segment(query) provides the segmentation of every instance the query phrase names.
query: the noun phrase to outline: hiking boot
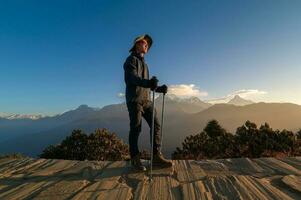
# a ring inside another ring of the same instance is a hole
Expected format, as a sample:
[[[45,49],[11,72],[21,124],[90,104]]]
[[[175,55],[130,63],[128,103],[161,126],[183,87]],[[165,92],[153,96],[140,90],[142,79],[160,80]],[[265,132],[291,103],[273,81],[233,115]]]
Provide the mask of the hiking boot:
[[[164,158],[162,153],[160,152],[159,152],[153,155],[153,164],[154,166],[165,167],[171,167],[172,165],[172,161],[170,160],[168,160]]]
[[[142,171],[146,171],[146,167],[143,166],[140,159],[140,155],[139,154],[137,155],[132,158],[131,159],[131,167],[135,170]]]

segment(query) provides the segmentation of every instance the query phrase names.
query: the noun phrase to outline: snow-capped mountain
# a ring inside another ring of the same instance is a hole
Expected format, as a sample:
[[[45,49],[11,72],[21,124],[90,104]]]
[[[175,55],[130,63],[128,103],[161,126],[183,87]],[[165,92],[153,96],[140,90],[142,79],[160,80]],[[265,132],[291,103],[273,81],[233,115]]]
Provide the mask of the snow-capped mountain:
[[[205,101],[206,102],[212,104],[229,104],[238,106],[242,106],[251,104],[255,103],[255,102],[243,98],[238,95],[234,95],[236,96],[229,96],[217,99],[213,99]]]
[[[234,98],[233,98],[227,103],[230,104],[236,105],[238,106],[242,106],[251,104],[255,103],[253,101],[244,99],[239,96],[240,95],[235,95]]]
[[[184,103],[200,104],[204,104],[203,103],[210,105],[209,104],[202,101],[197,97],[192,96],[194,97],[181,98],[173,94],[166,94],[166,98],[164,98],[168,101],[172,101]]]
[[[4,113],[0,113],[0,118],[3,118],[11,120],[16,119],[29,119],[36,120],[46,117],[45,115],[37,114],[14,114]]]
[[[167,94],[165,98],[165,101],[168,109],[168,107],[172,110],[179,110],[183,111],[187,113],[196,113],[201,111],[213,105],[210,104],[205,102],[204,102],[197,97],[195,97],[181,98],[175,95],[171,94]],[[162,95],[160,95],[157,99],[157,100],[162,101]]]
[[[18,114],[6,113],[0,112],[0,118],[12,120],[17,119],[27,119],[36,120],[41,119],[47,117],[53,117],[55,116],[63,118],[67,116],[68,119],[69,115],[75,116],[76,115],[82,116],[88,113],[88,114],[95,111],[99,111],[101,108],[88,107],[90,106],[83,104],[74,110],[69,110],[60,114],[55,114],[57,115],[50,116],[39,114]]]

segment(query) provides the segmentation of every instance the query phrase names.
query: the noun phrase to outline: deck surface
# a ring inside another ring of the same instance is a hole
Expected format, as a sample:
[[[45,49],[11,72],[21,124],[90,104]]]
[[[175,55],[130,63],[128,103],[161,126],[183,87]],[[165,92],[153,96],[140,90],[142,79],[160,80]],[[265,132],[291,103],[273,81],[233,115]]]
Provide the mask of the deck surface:
[[[153,181],[149,182],[147,172],[140,172],[132,171],[129,166],[129,162],[123,161],[77,161],[46,159],[35,159],[31,158],[15,159],[0,159],[0,199],[107,199],[199,199],[301,199],[301,157],[293,157],[280,159],[268,158],[250,159],[246,158],[211,160],[193,161],[195,160],[178,160],[173,161],[174,166],[173,170],[169,169],[155,169],[153,175]],[[143,163],[147,166],[147,160]]]

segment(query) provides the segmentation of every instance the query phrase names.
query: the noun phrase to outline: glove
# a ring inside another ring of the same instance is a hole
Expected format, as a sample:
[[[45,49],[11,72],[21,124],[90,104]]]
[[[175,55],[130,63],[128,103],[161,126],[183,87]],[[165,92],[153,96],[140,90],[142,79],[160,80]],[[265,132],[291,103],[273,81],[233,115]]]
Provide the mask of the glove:
[[[156,92],[161,93],[162,93],[166,94],[168,90],[168,88],[164,83],[164,85],[157,87]]]
[[[159,80],[154,76],[149,80],[150,82],[150,86],[151,90],[153,90],[158,87],[158,84]]]

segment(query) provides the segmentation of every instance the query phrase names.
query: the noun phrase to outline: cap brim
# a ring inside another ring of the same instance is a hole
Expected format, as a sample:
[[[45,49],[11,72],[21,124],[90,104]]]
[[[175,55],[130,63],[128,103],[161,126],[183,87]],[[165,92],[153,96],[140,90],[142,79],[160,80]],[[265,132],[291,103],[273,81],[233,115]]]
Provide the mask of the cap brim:
[[[153,41],[151,37],[147,34],[144,34],[146,35],[136,38],[135,42],[131,49],[128,51],[131,52],[135,50],[135,44],[140,41],[144,39],[145,40],[147,41],[148,45],[148,50],[151,48]]]

